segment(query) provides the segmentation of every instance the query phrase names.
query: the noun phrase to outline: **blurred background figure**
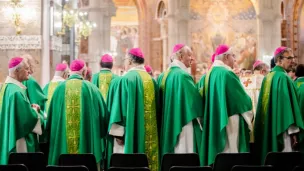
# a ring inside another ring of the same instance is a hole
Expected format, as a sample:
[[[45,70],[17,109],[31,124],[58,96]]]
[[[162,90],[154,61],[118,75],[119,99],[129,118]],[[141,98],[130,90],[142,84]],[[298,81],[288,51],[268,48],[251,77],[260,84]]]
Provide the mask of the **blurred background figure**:
[[[87,70],[86,77],[85,75],[85,80],[86,80],[90,82],[91,82],[92,78],[92,72],[91,68],[88,67]]]
[[[153,71],[151,66],[147,65],[144,66],[146,70],[149,74],[150,75],[153,77]]]

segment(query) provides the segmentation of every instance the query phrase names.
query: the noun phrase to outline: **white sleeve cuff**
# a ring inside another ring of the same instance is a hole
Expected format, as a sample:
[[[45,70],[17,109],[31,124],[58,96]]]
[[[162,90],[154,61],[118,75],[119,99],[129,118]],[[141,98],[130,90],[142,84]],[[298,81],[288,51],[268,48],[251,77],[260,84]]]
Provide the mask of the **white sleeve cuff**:
[[[34,128],[32,132],[33,132],[39,135],[42,135],[42,131],[40,118],[39,117],[35,127]]]
[[[203,130],[201,123],[199,118],[196,118],[199,124],[201,131]]]
[[[124,135],[124,127],[114,123],[114,125],[113,123],[109,132],[110,135],[121,137]]]
[[[247,124],[249,129],[251,130],[249,131],[253,131],[253,126],[251,120],[252,122],[253,116],[254,116],[252,111],[248,111],[246,112],[241,114],[244,119],[245,120]]]
[[[290,134],[294,134],[300,132],[299,128],[297,126],[292,125],[288,128],[288,132],[289,136]]]
[[[42,135],[42,131],[40,117],[36,108],[32,108],[35,110],[38,117],[38,120],[33,130],[31,131],[34,133],[39,134],[37,135]]]

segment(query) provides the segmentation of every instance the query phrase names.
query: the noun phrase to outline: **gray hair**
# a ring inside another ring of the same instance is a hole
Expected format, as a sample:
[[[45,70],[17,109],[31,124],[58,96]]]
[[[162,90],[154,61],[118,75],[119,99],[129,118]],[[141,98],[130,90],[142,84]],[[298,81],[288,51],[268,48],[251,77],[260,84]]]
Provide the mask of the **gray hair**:
[[[184,46],[179,50],[173,54],[171,58],[172,60],[175,59],[179,59],[182,55],[182,53],[187,51],[191,51],[191,48],[190,47],[185,45],[186,46]]]
[[[224,56],[224,55],[231,54],[232,54],[232,48],[229,48],[228,51],[219,55],[217,55],[215,56],[215,60],[223,60]]]
[[[24,68],[25,63],[27,62],[26,59],[23,59],[21,63],[16,66],[12,68],[9,68],[8,72],[9,70],[9,75],[15,74],[13,73],[17,70],[20,70],[23,66]]]
[[[65,73],[68,73],[69,72],[68,68],[64,71],[55,71],[55,74],[53,75],[63,77]]]

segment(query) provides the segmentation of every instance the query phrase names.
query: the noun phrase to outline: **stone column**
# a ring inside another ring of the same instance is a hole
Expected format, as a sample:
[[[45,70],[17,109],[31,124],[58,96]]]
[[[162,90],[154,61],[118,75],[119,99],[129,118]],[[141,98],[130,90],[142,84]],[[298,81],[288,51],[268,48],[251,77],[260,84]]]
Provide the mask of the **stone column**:
[[[258,29],[257,34],[257,57],[258,59],[262,59],[266,57],[267,56],[273,56],[274,51],[277,47],[281,46],[281,23],[282,19],[281,12],[281,0],[257,0],[256,3],[257,9],[256,7],[257,17],[257,25]],[[265,62],[269,62],[271,61],[267,61]]]
[[[160,25],[160,39],[162,42],[162,55],[163,59],[162,60],[163,66],[162,70],[165,71],[168,67],[169,62],[170,64],[170,59],[167,57],[169,56],[168,49],[168,34],[167,32],[168,22],[167,18],[162,18],[157,20]]]
[[[189,24],[190,8],[190,0],[169,0],[168,3],[168,39],[169,47],[168,45],[169,51],[169,55],[175,44],[179,43],[183,43],[189,45],[190,41],[190,32],[188,24]]]
[[[41,85],[43,88],[50,80],[50,1],[42,1],[43,9],[43,16],[42,41],[43,45],[42,52],[42,60],[41,65],[42,63]]]
[[[93,29],[92,33],[89,37],[89,45],[88,50],[89,48],[88,56],[89,60],[87,61],[92,70],[93,73],[99,71],[99,59],[101,55],[110,51],[110,42],[111,18],[115,13],[115,7],[113,2],[111,1],[101,0],[103,1],[97,0],[91,0],[90,3],[89,10],[88,8],[89,14],[89,20],[96,23],[97,27]]]

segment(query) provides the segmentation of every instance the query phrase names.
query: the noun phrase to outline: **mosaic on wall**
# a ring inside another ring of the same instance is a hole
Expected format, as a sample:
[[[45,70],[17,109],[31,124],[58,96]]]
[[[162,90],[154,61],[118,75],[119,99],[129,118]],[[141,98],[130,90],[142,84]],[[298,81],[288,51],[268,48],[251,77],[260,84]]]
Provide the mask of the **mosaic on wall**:
[[[240,67],[244,68],[251,69],[252,65],[256,58],[256,43],[257,39],[256,30],[257,30],[256,13],[253,5],[250,0],[190,0],[191,12],[191,19],[190,23],[191,27],[191,39],[194,55],[197,61],[198,75],[202,75],[211,63],[211,57],[216,48],[219,44],[225,44],[229,45],[233,48],[236,55],[236,60]]]

